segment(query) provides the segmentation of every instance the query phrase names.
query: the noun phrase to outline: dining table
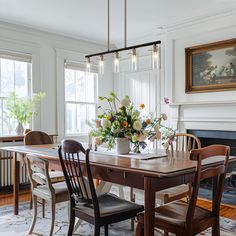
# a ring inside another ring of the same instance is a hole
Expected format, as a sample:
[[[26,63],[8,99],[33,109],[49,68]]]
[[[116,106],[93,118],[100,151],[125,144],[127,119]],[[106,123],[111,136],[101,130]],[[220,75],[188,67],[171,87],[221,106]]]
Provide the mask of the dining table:
[[[155,149],[151,150],[146,154],[134,154],[120,155],[114,152],[98,149],[98,151],[90,150],[90,163],[93,177],[100,180],[144,190],[144,206],[145,210],[144,219],[144,236],[154,236],[154,230],[155,198],[155,192],[165,189],[183,184],[186,184],[193,181],[196,169],[196,162],[189,159],[189,153],[182,151],[170,151]],[[19,190],[20,162],[24,162],[24,157],[28,154],[37,156],[48,160],[50,168],[56,170],[61,170],[57,144],[44,145],[10,146],[1,147],[0,149],[12,152],[13,154],[13,194],[14,214],[18,215],[19,201]],[[205,168],[216,165],[224,161],[224,156],[215,156],[203,161],[202,168]],[[236,161],[236,157],[230,157],[230,161]],[[85,160],[83,156],[81,161],[85,167]]]

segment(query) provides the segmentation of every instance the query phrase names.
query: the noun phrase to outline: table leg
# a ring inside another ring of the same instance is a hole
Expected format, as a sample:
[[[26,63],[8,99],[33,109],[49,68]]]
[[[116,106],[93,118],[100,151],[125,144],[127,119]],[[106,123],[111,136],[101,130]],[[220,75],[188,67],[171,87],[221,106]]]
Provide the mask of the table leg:
[[[17,215],[18,215],[19,205],[19,189],[20,173],[20,164],[18,160],[17,162],[17,153],[13,153],[13,166],[12,164],[13,170],[13,200],[14,214]]]
[[[152,185],[152,179],[148,177],[144,177],[144,184],[145,200],[145,204],[144,209],[145,207],[144,220],[144,235],[147,236],[154,236],[154,222],[155,204],[155,193],[154,189]]]

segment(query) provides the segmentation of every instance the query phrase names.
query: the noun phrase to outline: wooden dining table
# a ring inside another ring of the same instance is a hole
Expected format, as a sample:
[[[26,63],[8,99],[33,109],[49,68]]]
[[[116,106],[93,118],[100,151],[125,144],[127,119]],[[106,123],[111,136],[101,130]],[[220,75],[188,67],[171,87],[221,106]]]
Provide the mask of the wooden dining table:
[[[145,210],[144,223],[144,232],[145,236],[154,236],[154,225],[155,193],[158,191],[183,184],[188,183],[194,179],[196,164],[194,161],[189,160],[187,153],[182,151],[175,151],[171,152],[167,151],[166,156],[142,160],[134,154],[132,158],[111,154],[108,152],[94,152],[90,152],[90,162],[93,175],[97,179],[144,190],[144,206]],[[50,164],[50,168],[57,170],[61,170],[58,154],[58,146],[54,144],[50,145],[39,145],[17,146],[9,146],[1,147],[2,150],[6,150],[13,153],[13,180],[14,202],[14,214],[18,214],[19,198],[19,164],[24,158],[25,154],[32,154],[48,160]],[[207,168],[209,166],[213,166],[224,160],[224,157],[220,156],[215,156],[203,161],[203,168]],[[230,161],[236,161],[236,157],[230,157]],[[157,150],[153,150],[154,154]],[[85,163],[82,158],[82,163]]]

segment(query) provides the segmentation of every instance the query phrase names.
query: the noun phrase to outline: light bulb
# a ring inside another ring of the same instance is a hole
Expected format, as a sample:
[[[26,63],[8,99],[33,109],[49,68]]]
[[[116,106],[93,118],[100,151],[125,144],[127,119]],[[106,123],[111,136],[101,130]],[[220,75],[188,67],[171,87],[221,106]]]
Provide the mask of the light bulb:
[[[86,72],[89,73],[90,73],[91,65],[90,59],[88,56],[86,59]]]
[[[137,57],[136,50],[134,47],[132,50],[131,65],[131,71],[134,71],[132,72],[137,71]]]
[[[100,55],[99,68],[99,72],[102,76],[104,73],[104,59],[103,55]]]
[[[154,69],[158,68],[158,48],[156,44],[153,45],[152,56],[152,68]]]
[[[119,73],[119,68],[120,70],[119,66],[120,68],[120,63],[119,52],[115,52],[114,61],[114,73]]]

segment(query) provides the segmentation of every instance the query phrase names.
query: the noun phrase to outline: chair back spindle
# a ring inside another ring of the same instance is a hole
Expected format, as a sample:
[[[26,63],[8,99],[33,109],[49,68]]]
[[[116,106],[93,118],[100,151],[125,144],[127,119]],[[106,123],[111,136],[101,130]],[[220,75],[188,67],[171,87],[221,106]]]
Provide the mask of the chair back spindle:
[[[96,193],[91,172],[89,158],[89,149],[85,150],[82,145],[78,142],[74,140],[62,140],[62,144],[59,148],[59,155],[62,168],[66,181],[70,196],[73,204],[78,205],[83,205],[92,204],[96,215],[98,218],[100,214],[98,202]],[[87,168],[83,168],[81,164],[81,156],[85,157],[86,167]],[[89,186],[86,184],[88,179]],[[85,176],[86,174],[87,178]]]
[[[191,134],[185,133],[177,133],[179,134],[175,134],[175,138],[173,142],[171,144],[171,150],[174,151],[184,151],[189,153],[191,150],[201,148],[201,141],[195,136]]]

